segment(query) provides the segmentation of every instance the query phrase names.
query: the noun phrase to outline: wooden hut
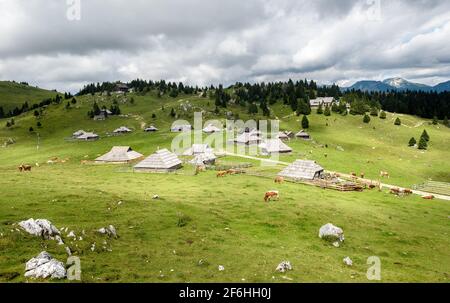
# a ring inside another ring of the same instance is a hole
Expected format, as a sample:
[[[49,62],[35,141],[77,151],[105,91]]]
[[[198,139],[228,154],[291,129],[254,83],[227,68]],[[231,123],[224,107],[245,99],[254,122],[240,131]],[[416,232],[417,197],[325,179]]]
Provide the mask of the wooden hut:
[[[319,165],[314,161],[310,160],[297,160],[291,164],[278,174],[279,176],[295,181],[312,181],[321,178],[324,172],[324,168]]]
[[[107,153],[101,156],[96,159],[95,160],[96,163],[128,163],[132,161],[143,157],[143,155],[137,152],[133,151],[131,147],[127,146],[115,146]]]
[[[174,171],[178,169],[182,166],[182,163],[175,154],[166,149],[162,149],[157,151],[133,167],[135,171],[146,172],[167,172]]]

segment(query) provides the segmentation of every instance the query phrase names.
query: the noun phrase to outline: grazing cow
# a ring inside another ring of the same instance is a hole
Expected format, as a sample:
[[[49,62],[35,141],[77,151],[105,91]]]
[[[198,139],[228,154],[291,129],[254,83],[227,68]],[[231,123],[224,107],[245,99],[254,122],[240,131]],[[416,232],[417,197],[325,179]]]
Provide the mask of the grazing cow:
[[[413,194],[413,191],[410,189],[405,189],[404,188],[403,193],[407,195]]]
[[[376,185],[372,184],[370,184],[369,187],[369,189],[373,189],[377,187]]]
[[[216,176],[217,178],[221,177],[225,177],[228,173],[227,171],[219,171]]]
[[[23,164],[18,167],[18,168],[20,172],[30,171],[31,173],[32,166],[30,165],[25,165]]]
[[[356,179],[357,175],[355,172],[354,172],[351,172],[352,177],[355,177]]]
[[[401,192],[402,191],[398,188],[391,188],[390,191],[391,194],[399,195]]]
[[[284,182],[284,178],[279,176],[277,177],[276,177],[274,181],[275,183],[279,183],[280,184]]]
[[[380,177],[385,177],[390,178],[390,176],[388,172],[384,171],[380,171]]]
[[[427,196],[422,196],[423,199],[429,200],[433,200],[435,197],[432,195],[425,195]]]
[[[269,191],[265,193],[264,201],[267,202],[271,201],[273,198],[278,200],[279,198],[279,192],[277,191]]]

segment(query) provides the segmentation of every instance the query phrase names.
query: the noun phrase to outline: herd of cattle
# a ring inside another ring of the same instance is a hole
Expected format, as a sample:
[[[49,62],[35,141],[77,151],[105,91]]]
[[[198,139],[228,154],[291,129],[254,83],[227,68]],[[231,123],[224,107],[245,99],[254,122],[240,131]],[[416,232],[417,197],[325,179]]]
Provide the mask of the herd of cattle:
[[[225,177],[227,175],[233,175],[242,174],[246,171],[235,169],[227,169],[229,170],[219,171],[216,176],[217,178],[221,177]],[[389,193],[399,196],[410,195],[414,193],[411,189],[391,188]],[[264,200],[266,203],[274,199],[278,200],[280,195],[278,191],[272,190],[265,193]],[[31,172],[33,166],[25,164],[21,164],[17,169],[21,172]],[[48,164],[59,163],[57,162],[65,163],[67,160],[61,160],[56,158],[48,161]],[[283,177],[277,176],[274,181],[275,183],[280,184],[285,181]],[[385,177],[390,178],[389,173],[385,171],[380,171],[380,177]],[[421,197],[424,199],[431,200],[435,198],[433,195],[426,195]],[[349,174],[354,178],[357,178],[357,174],[353,172]],[[362,172],[360,175],[361,179],[364,179],[366,173]],[[376,185],[370,184],[369,187],[371,189],[377,187]],[[333,175],[337,177],[341,177],[338,173]],[[381,182],[378,186],[381,189]],[[40,166],[37,163],[36,166]],[[198,171],[195,172],[198,173]]]

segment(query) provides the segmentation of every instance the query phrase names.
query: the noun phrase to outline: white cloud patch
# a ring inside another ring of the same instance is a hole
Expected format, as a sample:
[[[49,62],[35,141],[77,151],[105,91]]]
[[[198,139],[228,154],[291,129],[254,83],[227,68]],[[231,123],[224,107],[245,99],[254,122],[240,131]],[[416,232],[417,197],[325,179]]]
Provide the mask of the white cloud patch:
[[[380,20],[372,20],[369,15],[371,8],[366,0],[319,0],[315,1],[297,0],[252,0],[244,1],[156,0],[152,1],[124,0],[97,0],[81,0],[81,21],[70,21],[66,19],[67,1],[11,0],[0,0],[0,79],[24,81],[47,88],[75,91],[88,82],[130,80],[138,77],[146,79],[163,79],[201,85],[222,83],[227,84],[237,81],[266,81],[311,78],[323,83],[337,83],[347,85],[359,79],[381,79],[393,76],[401,76],[412,80],[432,84],[450,79],[450,2],[434,0],[381,0]]]

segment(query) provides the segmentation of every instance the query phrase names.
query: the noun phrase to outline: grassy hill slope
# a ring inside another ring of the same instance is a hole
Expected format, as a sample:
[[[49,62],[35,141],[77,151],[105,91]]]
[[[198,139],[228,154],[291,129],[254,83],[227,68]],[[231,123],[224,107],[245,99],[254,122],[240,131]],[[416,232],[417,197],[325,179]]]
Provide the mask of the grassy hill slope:
[[[21,107],[24,102],[28,102],[30,106],[35,103],[39,103],[44,99],[50,98],[55,96],[55,92],[18,83],[7,81],[0,81],[0,106],[4,108],[5,112],[10,110],[16,107]]]
[[[224,119],[226,111],[238,113],[241,120],[251,118],[242,107],[232,105],[217,116],[213,114],[214,101],[193,96],[181,96],[176,99],[149,94],[145,96],[130,95],[136,102],[124,102],[124,97],[87,96],[77,97],[78,103],[67,110],[63,104],[48,107],[41,118],[42,128],[38,129],[40,144],[37,150],[37,134],[28,132],[30,126],[36,127],[37,119],[30,113],[17,117],[15,127],[5,128],[6,120],[0,120],[0,143],[12,137],[17,143],[0,149],[0,234],[0,280],[6,281],[12,272],[20,274],[10,281],[23,281],[24,262],[40,252],[44,244],[49,252],[62,261],[66,258],[64,247],[13,231],[12,223],[32,217],[50,219],[58,228],[67,227],[78,235],[85,231],[82,241],[70,241],[63,235],[71,249],[81,258],[83,281],[99,282],[112,281],[211,282],[215,281],[250,282],[366,281],[367,257],[380,256],[382,263],[382,281],[448,281],[450,266],[448,229],[450,208],[448,201],[426,201],[417,196],[399,198],[384,192],[344,193],[291,183],[275,185],[272,178],[241,175],[217,179],[213,170],[195,176],[193,167],[186,165],[176,174],[163,175],[133,173],[128,165],[81,165],[80,160],[92,160],[115,145],[128,145],[147,156],[159,147],[170,147],[172,138],[176,136],[168,131],[173,119],[169,115],[171,108],[191,123],[193,111],[203,108],[207,119]],[[279,160],[289,162],[299,158],[315,159],[327,169],[344,172],[365,172],[367,177],[377,179],[380,169],[391,173],[390,183],[409,187],[429,179],[450,182],[450,163],[443,160],[449,158],[450,130],[417,117],[401,116],[403,126],[394,126],[395,115],[390,113],[385,121],[373,117],[370,124],[363,124],[361,116],[319,115],[309,115],[312,142],[293,140],[287,144],[295,150],[291,155],[282,155]],[[116,97],[124,116],[110,118],[105,121],[91,121],[86,114],[95,100],[101,105],[110,106]],[[345,229],[346,241],[342,247],[334,248],[317,237],[320,226],[330,222]],[[279,104],[271,108],[284,129],[300,131],[300,118],[292,114],[288,107]],[[424,128],[431,137],[428,151],[423,152],[406,147],[410,137],[419,137]],[[97,142],[75,142],[65,139],[78,129],[97,132],[103,137]],[[252,171],[275,174],[284,167],[260,167],[257,161],[229,157],[219,158],[219,163],[250,162],[254,164]],[[120,238],[112,241],[99,235],[94,230],[110,224],[117,228]],[[264,192],[275,188],[281,192],[281,201],[265,204],[262,200]],[[286,274],[274,273],[275,268],[282,260],[291,260],[294,270]],[[122,125],[136,129],[131,135],[107,136],[109,132]],[[20,163],[41,163],[28,174],[20,174],[15,167]],[[140,130],[151,123],[160,128],[160,132],[148,134]],[[46,161],[53,157],[69,160],[64,164],[46,165]],[[346,267],[341,260],[349,255],[354,262],[354,267]],[[184,113],[179,105],[187,102],[193,107]],[[225,266],[225,271],[218,271],[219,264]],[[150,199],[157,193],[161,200]],[[89,250],[95,241],[96,251]]]

